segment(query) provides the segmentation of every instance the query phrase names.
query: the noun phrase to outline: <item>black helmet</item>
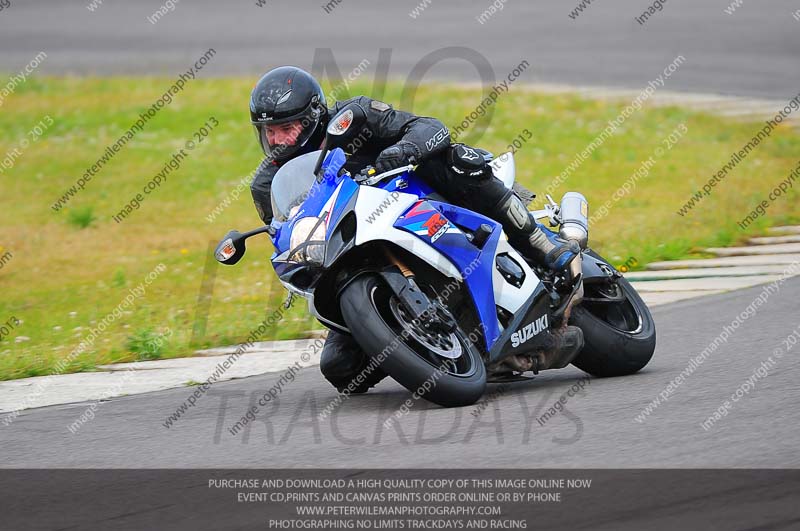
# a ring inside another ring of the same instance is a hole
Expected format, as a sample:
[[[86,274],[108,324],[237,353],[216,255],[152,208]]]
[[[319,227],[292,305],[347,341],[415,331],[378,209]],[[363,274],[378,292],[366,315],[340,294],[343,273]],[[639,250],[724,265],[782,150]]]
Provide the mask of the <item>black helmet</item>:
[[[297,67],[285,66],[268,71],[256,84],[252,92],[250,102],[251,121],[255,128],[257,137],[266,156],[279,162],[285,161],[297,155],[318,149],[324,136],[328,118],[328,112],[324,94],[318,82],[307,72]]]

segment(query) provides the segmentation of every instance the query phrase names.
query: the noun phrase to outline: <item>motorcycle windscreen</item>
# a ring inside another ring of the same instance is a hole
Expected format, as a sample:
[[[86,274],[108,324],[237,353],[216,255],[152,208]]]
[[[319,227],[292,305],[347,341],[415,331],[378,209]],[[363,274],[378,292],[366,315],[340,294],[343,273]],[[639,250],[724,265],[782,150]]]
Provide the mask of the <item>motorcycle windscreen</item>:
[[[316,179],[314,169],[321,152],[318,151],[302,155],[284,164],[278,171],[274,177],[271,186],[271,198],[273,214],[277,220],[283,222],[291,216],[291,210],[302,203],[306,198]]]

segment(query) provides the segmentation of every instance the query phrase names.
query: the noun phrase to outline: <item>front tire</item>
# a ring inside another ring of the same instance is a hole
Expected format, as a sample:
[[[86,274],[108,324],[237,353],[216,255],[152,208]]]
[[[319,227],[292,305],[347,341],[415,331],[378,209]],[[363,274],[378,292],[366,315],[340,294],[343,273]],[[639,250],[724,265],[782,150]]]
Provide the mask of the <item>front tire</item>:
[[[378,275],[366,274],[355,279],[345,288],[340,297],[340,304],[343,317],[350,331],[367,354],[385,372],[410,391],[425,399],[445,407],[456,407],[474,404],[483,395],[486,385],[486,370],[480,354],[459,328],[453,334],[461,350],[461,356],[451,362],[435,353],[416,335],[408,334],[408,324],[398,317],[395,297],[389,288]]]
[[[624,297],[622,302],[594,302],[586,301],[574,308],[569,323],[580,327],[584,334],[585,345],[573,364],[591,375],[599,377],[608,377],[630,375],[644,368],[652,357],[656,346],[656,329],[651,313],[632,285],[624,277],[616,278],[616,284]],[[600,284],[585,286],[585,298],[597,294],[596,289],[607,289]]]

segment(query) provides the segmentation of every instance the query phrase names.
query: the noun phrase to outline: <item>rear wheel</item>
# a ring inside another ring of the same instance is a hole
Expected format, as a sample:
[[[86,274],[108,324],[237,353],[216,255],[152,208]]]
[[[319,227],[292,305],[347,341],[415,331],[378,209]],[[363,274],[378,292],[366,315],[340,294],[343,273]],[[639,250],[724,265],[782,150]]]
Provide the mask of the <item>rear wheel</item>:
[[[573,309],[569,323],[580,327],[583,331],[585,344],[580,354],[572,363],[582,370],[594,376],[603,377],[629,375],[642,369],[651,360],[656,344],[656,329],[651,313],[644,302],[630,283],[622,276],[609,283],[601,282],[584,285],[584,302]]]
[[[429,323],[415,323],[410,315],[404,309],[387,285],[377,275],[366,274],[352,281],[343,292],[340,299],[341,311],[350,331],[368,355],[385,372],[410,391],[420,397],[443,406],[450,407],[470,405],[479,400],[486,387],[486,373],[484,363],[477,349],[459,328],[450,333],[444,333],[431,328]]]

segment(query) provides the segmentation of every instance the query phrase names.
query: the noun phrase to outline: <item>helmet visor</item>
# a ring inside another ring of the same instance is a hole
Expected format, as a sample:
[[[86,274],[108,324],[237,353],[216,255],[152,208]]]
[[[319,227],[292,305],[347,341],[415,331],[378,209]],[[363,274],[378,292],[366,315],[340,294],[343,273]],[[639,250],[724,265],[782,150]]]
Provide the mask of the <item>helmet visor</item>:
[[[319,119],[307,117],[286,121],[254,124],[259,141],[266,156],[271,159],[281,161],[290,158],[306,145],[318,127]]]

